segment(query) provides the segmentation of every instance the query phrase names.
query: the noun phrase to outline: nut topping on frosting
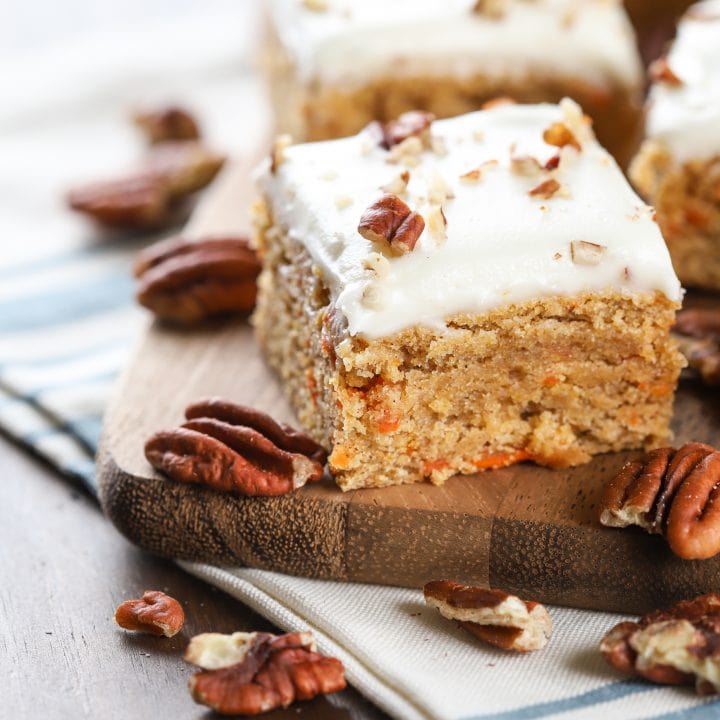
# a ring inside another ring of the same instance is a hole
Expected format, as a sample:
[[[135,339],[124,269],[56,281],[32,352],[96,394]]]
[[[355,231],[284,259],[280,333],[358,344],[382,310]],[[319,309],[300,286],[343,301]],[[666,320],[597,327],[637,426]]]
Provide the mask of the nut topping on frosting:
[[[506,9],[505,4],[505,0],[476,0],[472,10],[473,13],[492,19],[499,19],[503,17]]]
[[[274,174],[279,166],[286,160],[285,151],[288,147],[292,145],[292,137],[286,133],[277,137],[274,142],[271,153],[271,172]]]
[[[684,83],[675,73],[670,66],[668,61],[667,56],[663,56],[652,62],[649,68],[649,74],[651,82],[662,82],[672,86],[680,86]]]
[[[543,136],[544,141],[549,144],[558,147],[564,147],[568,145],[579,151],[581,150],[581,146],[574,134],[564,123],[556,122],[544,131]]]
[[[581,265],[586,265],[591,266],[599,264],[603,256],[607,249],[604,245],[599,244],[582,240],[578,240],[570,242],[571,257],[574,264]]]
[[[419,137],[424,147],[429,147],[430,143],[430,128],[435,116],[430,113],[422,111],[409,111],[401,115],[395,120],[389,121],[382,126],[383,132],[383,146],[389,149],[401,143],[410,137]]]
[[[537,197],[545,199],[548,199],[554,196],[560,189],[560,183],[553,178],[551,178],[542,182],[538,185],[530,190],[528,194],[532,197]]]
[[[360,235],[370,241],[387,245],[393,255],[402,255],[412,251],[425,226],[425,222],[421,215],[412,211],[401,199],[394,195],[386,194],[367,208],[361,217],[358,229]]]

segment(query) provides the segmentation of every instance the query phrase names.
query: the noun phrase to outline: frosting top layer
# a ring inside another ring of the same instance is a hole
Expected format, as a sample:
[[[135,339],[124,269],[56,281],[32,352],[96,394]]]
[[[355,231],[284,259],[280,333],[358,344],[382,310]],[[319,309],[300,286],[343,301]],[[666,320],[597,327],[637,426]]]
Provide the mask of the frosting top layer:
[[[682,293],[652,209],[641,202],[610,155],[598,143],[577,104],[567,99],[559,105],[506,105],[432,123],[429,147],[413,136],[389,150],[382,147],[369,129],[352,138],[290,146],[273,173],[267,162],[259,179],[276,222],[307,248],[330,290],[332,303],[347,320],[350,334],[373,338],[384,337],[418,324],[443,331],[446,319],[460,313],[480,313],[495,307],[551,296],[567,296],[608,289],[629,295],[659,291],[678,302]],[[367,240],[358,233],[359,217],[387,191],[396,195],[425,218],[425,227],[413,251],[393,257],[385,243]],[[543,138],[544,131],[559,122],[570,131],[581,147],[549,145]]]
[[[279,37],[305,80],[318,79],[327,84],[363,85],[370,78],[386,75],[405,76],[422,74],[464,76],[476,73],[523,75],[530,69],[568,74],[600,83],[610,80],[632,87],[641,84],[642,72],[632,29],[619,0],[490,0],[488,13],[473,12],[475,0],[272,0],[271,8]]]
[[[720,0],[707,0],[691,6],[679,25],[677,36],[667,58],[667,66],[680,82],[658,80],[651,90],[647,124],[647,136],[664,142],[677,160],[682,162],[695,158],[705,158],[720,153]]]

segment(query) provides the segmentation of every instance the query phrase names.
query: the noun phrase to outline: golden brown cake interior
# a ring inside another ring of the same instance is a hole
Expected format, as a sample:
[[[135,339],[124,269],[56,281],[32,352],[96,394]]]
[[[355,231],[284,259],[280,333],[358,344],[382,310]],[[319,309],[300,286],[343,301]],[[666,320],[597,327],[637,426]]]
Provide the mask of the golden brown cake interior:
[[[594,453],[657,445],[667,440],[674,391],[682,360],[667,336],[676,308],[663,294],[632,296],[613,293],[551,298],[499,308],[480,315],[455,316],[442,333],[418,326],[376,341],[349,337],[329,302],[329,294],[303,246],[287,237],[282,228],[273,226],[266,209],[257,236],[265,267],[260,279],[260,299],[254,318],[258,336],[271,366],[276,370],[303,426],[318,440],[331,447],[330,468],[343,489],[431,480],[437,484],[456,473],[469,473],[525,460],[556,467],[585,463]]]

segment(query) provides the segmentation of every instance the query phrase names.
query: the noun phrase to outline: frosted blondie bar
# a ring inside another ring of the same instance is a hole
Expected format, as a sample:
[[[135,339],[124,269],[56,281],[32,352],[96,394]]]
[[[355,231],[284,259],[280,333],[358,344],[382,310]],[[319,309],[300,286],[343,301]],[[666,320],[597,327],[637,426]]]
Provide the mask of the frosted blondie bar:
[[[439,484],[454,473],[470,473],[528,460],[556,468],[587,462],[595,453],[655,445],[666,441],[675,387],[682,361],[668,334],[682,293],[653,213],[633,192],[614,160],[596,141],[589,120],[575,103],[567,99],[559,105],[504,105],[442,121],[414,112],[386,125],[374,123],[356,137],[278,148],[259,176],[264,199],[256,212],[257,240],[263,264],[254,323],[261,345],[306,430],[331,450],[329,466],[343,490],[429,480]]]

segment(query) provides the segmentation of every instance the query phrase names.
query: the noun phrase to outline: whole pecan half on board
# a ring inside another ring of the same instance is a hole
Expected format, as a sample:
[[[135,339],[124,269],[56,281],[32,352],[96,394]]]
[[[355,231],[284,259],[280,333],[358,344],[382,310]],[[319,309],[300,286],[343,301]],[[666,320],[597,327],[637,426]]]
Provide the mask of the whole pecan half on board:
[[[325,450],[311,439],[300,432],[275,422],[270,416],[248,407],[213,399],[191,405],[186,412],[187,421],[181,427],[153,434],[145,444],[145,456],[154,467],[177,481],[204,484],[216,490],[252,496],[272,496],[284,494],[321,479],[326,455]]]
[[[600,644],[600,652],[612,666],[624,673],[642,677],[655,683],[673,685],[686,685],[695,684],[697,692],[704,695],[715,694],[720,690],[720,595],[708,594],[689,601],[681,601],[667,611],[653,611],[636,622],[625,621],[612,628],[603,638]]]
[[[685,357],[691,370],[696,372],[707,385],[720,386],[720,310],[705,308],[694,308],[680,311],[677,315],[676,322],[672,330],[673,337],[677,340],[680,350]]]
[[[139,282],[136,295],[138,302],[150,310],[160,319],[181,324],[192,324],[213,316],[231,313],[247,314],[254,308],[257,290],[256,283],[261,267],[255,252],[245,237],[211,237],[194,241],[182,238],[174,238],[154,244],[139,254],[133,271]]]
[[[230,635],[208,633],[193,637],[184,655],[186,661],[203,669],[190,679],[190,691],[195,701],[210,707],[218,713],[228,715],[255,715],[282,707],[287,707],[296,700],[308,700],[318,695],[337,692],[345,688],[344,667],[338,659],[321,655],[317,651],[310,631],[290,633],[278,636],[268,633],[234,633]]]
[[[689,443],[679,448],[662,448],[649,452],[639,459],[628,462],[605,488],[600,509],[600,524],[615,527],[637,525],[649,532],[664,535],[675,554],[685,559],[705,559],[720,553],[720,453],[711,446],[700,443]]]
[[[426,603],[437,609],[444,618],[458,621],[461,627],[485,642],[501,649],[525,652],[541,649],[549,640],[552,630],[551,618],[542,604],[532,601],[526,601],[501,590],[467,586],[448,580],[428,582],[424,587],[424,595]]]

